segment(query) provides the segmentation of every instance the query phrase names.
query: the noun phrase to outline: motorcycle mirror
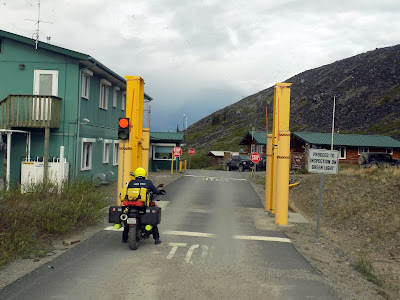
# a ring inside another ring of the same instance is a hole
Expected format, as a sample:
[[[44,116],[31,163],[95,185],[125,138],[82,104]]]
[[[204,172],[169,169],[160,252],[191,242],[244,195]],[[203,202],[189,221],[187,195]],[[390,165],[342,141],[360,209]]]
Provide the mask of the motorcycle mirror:
[[[134,173],[132,172],[128,173],[132,176],[134,176]]]

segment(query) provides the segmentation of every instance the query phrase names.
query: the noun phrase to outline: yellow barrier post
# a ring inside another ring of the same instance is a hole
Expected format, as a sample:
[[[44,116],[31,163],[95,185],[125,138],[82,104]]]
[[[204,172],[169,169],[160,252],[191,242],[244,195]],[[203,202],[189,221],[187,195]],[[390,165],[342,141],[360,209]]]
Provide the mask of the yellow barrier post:
[[[272,190],[272,161],[272,134],[268,134],[267,137],[267,143],[266,164],[266,182],[265,203],[265,210],[270,212],[271,208]]]
[[[150,129],[148,128],[143,128],[142,142],[141,153],[142,151],[141,163],[141,167],[143,167],[149,174],[149,157],[150,137]]]
[[[179,161],[179,173],[183,172],[182,171],[182,161]]]
[[[174,156],[172,156],[171,161],[171,174],[173,174],[173,168]]]
[[[289,188],[289,180],[290,158],[290,131],[280,131],[279,134],[280,139],[279,146],[279,150],[277,158],[277,198],[276,205],[275,224],[280,225],[288,225],[288,210]]]
[[[289,129],[290,107],[290,89],[291,83],[276,83],[274,91],[274,131],[273,129],[274,146],[273,153],[274,157],[273,167],[274,171],[273,176],[273,191],[272,208],[274,209],[275,217],[275,223],[281,225],[286,225],[288,216],[288,200],[289,178],[290,154],[290,133]],[[276,207],[280,208],[275,212]]]
[[[184,170],[187,170],[187,160],[184,160]]]

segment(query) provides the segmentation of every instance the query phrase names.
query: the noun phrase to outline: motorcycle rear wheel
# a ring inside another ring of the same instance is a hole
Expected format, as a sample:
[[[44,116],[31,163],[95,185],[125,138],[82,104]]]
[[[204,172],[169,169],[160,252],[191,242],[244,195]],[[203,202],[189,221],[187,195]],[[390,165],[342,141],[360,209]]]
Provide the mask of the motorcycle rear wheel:
[[[129,227],[128,237],[128,241],[129,247],[131,250],[136,250],[137,248],[137,225],[132,225],[134,226]]]

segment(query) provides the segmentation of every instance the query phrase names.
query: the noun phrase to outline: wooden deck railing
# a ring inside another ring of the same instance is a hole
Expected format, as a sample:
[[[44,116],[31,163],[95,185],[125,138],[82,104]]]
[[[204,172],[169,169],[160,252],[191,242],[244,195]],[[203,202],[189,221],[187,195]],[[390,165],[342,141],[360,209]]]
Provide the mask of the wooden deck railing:
[[[0,101],[0,128],[4,128],[9,129],[19,127],[43,128],[47,127],[52,128],[58,128],[60,121],[61,98],[54,96],[32,95],[8,95],[8,97]]]

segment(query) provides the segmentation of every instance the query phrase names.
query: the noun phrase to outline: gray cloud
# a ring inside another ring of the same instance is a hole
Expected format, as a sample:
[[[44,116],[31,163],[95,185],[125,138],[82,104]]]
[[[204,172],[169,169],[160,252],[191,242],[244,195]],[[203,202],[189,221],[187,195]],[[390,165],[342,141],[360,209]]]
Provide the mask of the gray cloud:
[[[301,72],[379,47],[391,46],[400,43],[400,7],[397,0],[345,0],[331,1],[309,0],[305,1],[295,0],[233,0],[229,1],[207,0],[165,0],[161,1],[99,0],[54,0],[41,2],[41,18],[53,24],[41,23],[41,38],[44,42],[49,35],[53,44],[91,55],[121,75],[140,75],[146,80],[145,90],[153,97],[154,127],[167,127],[174,123],[169,130],[175,130],[181,114],[191,114],[191,123],[209,113],[239,100],[244,96],[257,92]],[[4,30],[31,37],[36,29],[34,22],[23,20],[37,18],[37,0],[2,0],[5,4],[0,9],[0,18]]]

